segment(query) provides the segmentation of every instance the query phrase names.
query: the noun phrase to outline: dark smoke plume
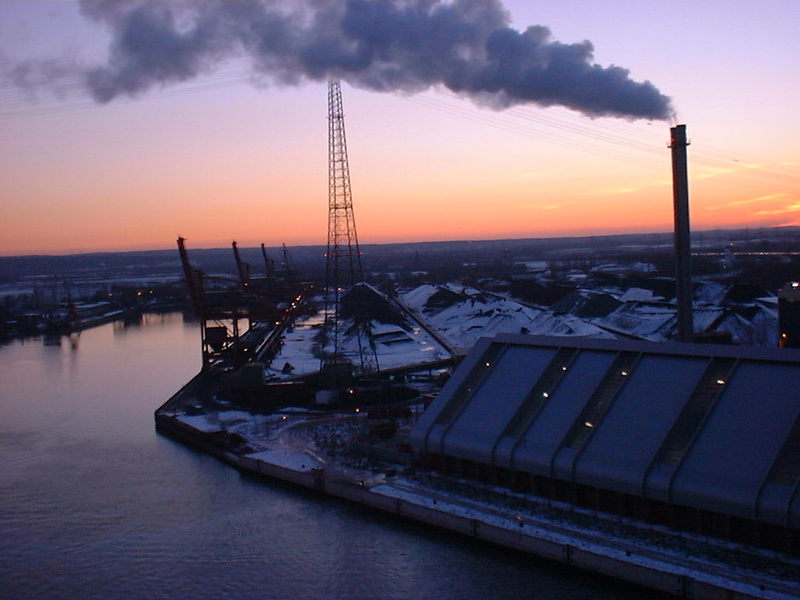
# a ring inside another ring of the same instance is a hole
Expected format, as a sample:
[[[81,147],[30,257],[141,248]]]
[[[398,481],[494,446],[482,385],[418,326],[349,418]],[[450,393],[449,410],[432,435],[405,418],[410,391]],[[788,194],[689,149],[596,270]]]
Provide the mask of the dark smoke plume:
[[[591,116],[658,119],[670,118],[670,100],[649,82],[634,82],[625,68],[594,65],[591,42],[565,44],[552,40],[548,28],[536,25],[521,32],[509,27],[509,15],[498,0],[315,0],[276,2],[229,0],[217,2],[155,2],[147,0],[131,2],[85,1],[81,7],[85,16],[111,28],[112,39],[108,64],[86,71],[85,82],[96,101],[108,102],[120,95],[134,96],[156,86],[184,81],[213,70],[224,59],[244,55],[251,63],[254,74],[266,83],[293,84],[337,78],[357,87],[380,91],[418,92],[439,85],[498,109],[522,103],[565,106]]]

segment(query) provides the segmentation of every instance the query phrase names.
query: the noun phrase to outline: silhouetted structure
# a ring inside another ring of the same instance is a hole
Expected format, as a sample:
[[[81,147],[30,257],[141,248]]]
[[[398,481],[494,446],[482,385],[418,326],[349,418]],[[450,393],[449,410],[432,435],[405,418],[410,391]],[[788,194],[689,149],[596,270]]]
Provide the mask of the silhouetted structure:
[[[343,378],[350,362],[343,349],[345,333],[343,329],[341,310],[342,297],[353,286],[363,281],[363,271],[353,209],[342,100],[341,87],[339,81],[330,81],[328,95],[329,186],[328,195],[328,231],[326,261],[325,307],[324,333],[333,348],[332,352],[322,360],[321,372],[333,375],[332,387],[340,387],[337,381]],[[378,370],[377,356],[371,334],[369,320],[359,318],[362,311],[354,311],[353,320],[355,325],[351,332],[358,342],[359,364],[362,374],[372,373]]]
[[[676,268],[676,303],[678,327],[678,340],[684,342],[689,342],[693,340],[693,324],[690,234],[688,191],[687,153],[686,149],[689,144],[686,137],[686,125],[678,125],[671,128],[671,142],[673,185],[674,215],[674,237]]]
[[[783,348],[800,348],[800,283],[796,282],[786,284],[779,292],[778,297],[779,327],[779,345]]]
[[[244,288],[249,285],[250,273],[250,265],[242,260],[238,248],[236,241],[232,241],[232,247],[235,261],[240,282]]]
[[[265,263],[266,275],[268,281],[273,282],[275,278],[274,267],[273,260],[269,258],[266,249],[265,244],[261,242],[261,250],[264,262]]]
[[[268,332],[288,319],[288,311],[278,307],[279,302],[298,293],[297,289],[263,289],[257,285],[252,285],[247,266],[241,262],[235,242],[233,246],[240,278],[238,282],[228,279],[210,276],[190,264],[184,238],[179,237],[177,241],[185,278],[192,302],[193,309],[201,324],[201,346],[203,371],[220,364],[237,367],[254,358],[266,342]]]

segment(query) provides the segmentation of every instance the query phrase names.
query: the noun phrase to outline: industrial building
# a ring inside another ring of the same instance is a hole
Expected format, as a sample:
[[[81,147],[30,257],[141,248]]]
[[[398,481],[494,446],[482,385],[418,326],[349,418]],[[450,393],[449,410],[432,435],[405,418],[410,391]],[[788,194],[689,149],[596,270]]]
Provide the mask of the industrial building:
[[[796,282],[787,283],[778,293],[779,325],[779,346],[786,348],[800,348],[800,283]]]
[[[800,553],[800,351],[691,344],[506,335],[481,340],[467,356],[411,432],[410,443],[422,463],[442,471],[577,505],[698,533],[792,552]]]

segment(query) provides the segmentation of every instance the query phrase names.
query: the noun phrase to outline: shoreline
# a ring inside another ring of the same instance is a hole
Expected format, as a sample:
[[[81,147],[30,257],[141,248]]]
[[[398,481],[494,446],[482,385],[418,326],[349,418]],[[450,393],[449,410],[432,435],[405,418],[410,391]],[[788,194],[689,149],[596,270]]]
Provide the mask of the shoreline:
[[[431,525],[478,540],[520,551],[679,597],[712,600],[787,600],[800,598],[800,586],[767,576],[756,581],[730,577],[737,574],[733,567],[724,563],[714,564],[679,556],[653,548],[637,547],[582,530],[572,529],[556,523],[512,513],[502,508],[443,494],[430,487],[398,477],[376,477],[338,465],[323,464],[306,450],[291,448],[260,450],[234,448],[240,436],[228,433],[224,426],[204,428],[191,421],[198,416],[167,414],[175,411],[189,395],[202,389],[202,375],[197,375],[155,412],[156,431],[205,452],[245,473],[278,480],[355,503],[370,509]]]

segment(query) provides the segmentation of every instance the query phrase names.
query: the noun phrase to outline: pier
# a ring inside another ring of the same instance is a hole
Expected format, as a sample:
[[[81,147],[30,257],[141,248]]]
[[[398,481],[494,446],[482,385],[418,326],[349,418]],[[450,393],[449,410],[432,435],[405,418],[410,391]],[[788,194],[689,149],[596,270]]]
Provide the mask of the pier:
[[[713,559],[700,553],[672,551],[668,544],[656,548],[644,539],[660,535],[667,540],[672,534],[665,530],[650,530],[644,535],[621,536],[622,523],[610,518],[607,526],[617,533],[583,527],[580,510],[553,502],[547,503],[478,484],[450,481],[431,472],[415,473],[415,469],[402,464],[379,473],[346,465],[320,455],[299,433],[318,424],[339,421],[357,422],[367,418],[367,414],[298,412],[289,409],[272,414],[248,415],[232,406],[228,411],[213,405],[204,374],[199,374],[155,412],[157,431],[206,452],[247,474],[278,480],[355,503],[371,509],[434,526],[477,539],[684,598],[740,600],[786,600],[800,598],[797,582],[800,566],[797,561],[780,561],[775,554],[748,554],[732,549],[712,549],[723,559]],[[781,575],[759,571],[759,562],[783,569]],[[679,536],[684,546],[703,546],[703,541]],[[516,503],[529,507],[521,511],[508,508]],[[726,559],[739,560],[736,565]]]

